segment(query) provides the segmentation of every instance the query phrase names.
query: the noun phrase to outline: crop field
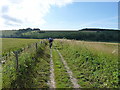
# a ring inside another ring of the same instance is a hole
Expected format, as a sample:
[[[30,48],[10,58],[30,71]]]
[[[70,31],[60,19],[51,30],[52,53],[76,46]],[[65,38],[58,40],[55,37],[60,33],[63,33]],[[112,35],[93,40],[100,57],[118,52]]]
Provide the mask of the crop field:
[[[38,39],[24,39],[10,38],[2,38],[2,54],[4,54],[10,51],[12,51],[18,49],[22,47],[24,47],[32,43],[38,42],[40,40]]]
[[[6,61],[1,64],[0,68],[1,72],[0,77],[1,81],[0,82],[0,87],[4,89],[5,88],[118,88],[119,86],[119,81],[118,77],[120,76],[118,72],[118,43],[96,42],[91,42],[75,40],[61,39],[56,39],[53,41],[53,45],[51,49],[49,48],[49,44],[47,40],[31,39],[27,39],[7,38],[3,38],[2,41],[2,55],[5,56],[5,54],[11,51],[11,52],[14,51],[10,55],[6,56],[4,60],[1,59],[1,61]]]

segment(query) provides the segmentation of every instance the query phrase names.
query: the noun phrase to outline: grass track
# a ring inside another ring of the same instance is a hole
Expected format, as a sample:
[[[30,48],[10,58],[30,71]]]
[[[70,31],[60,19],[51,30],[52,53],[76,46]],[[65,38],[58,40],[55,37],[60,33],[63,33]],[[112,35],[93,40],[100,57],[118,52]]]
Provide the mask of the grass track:
[[[79,85],[83,87],[84,88],[117,88],[118,86],[118,63],[117,48],[117,44],[115,43],[105,43],[89,42],[85,42],[66,40],[62,40],[62,42],[55,40],[55,42],[57,45],[57,47],[62,54],[65,60],[72,71],[75,78],[77,78]],[[23,68],[22,74],[20,75],[24,75],[20,77],[24,78],[28,76],[25,75],[28,74],[28,71],[24,72],[26,69],[26,65],[30,67],[31,64],[35,67],[32,67],[33,71],[31,75],[30,76],[35,84],[31,87],[46,88],[48,87],[47,82],[49,80],[49,76],[50,72],[49,73],[50,68],[50,64],[49,66],[50,61],[48,60],[49,56],[48,51],[50,49],[46,48],[47,49],[43,48],[44,49],[39,49],[41,50],[36,53],[39,53],[35,56],[37,61],[36,63],[31,63],[31,59],[32,55],[23,53],[23,56],[20,57],[20,63]],[[56,87],[59,88],[72,88],[72,84],[70,80],[70,78],[63,63],[62,64],[61,59],[56,50],[55,51],[56,46],[54,46],[52,50],[53,52],[53,58],[55,73],[54,71],[55,75]],[[31,43],[33,43],[40,40],[25,39],[7,39],[2,41],[4,41],[4,43],[3,44],[5,49],[3,49],[4,52],[8,52],[9,50],[13,50]],[[11,65],[13,65],[14,62],[13,61],[9,61],[5,66],[4,68],[9,71],[5,74],[4,72],[4,78],[10,82],[5,82],[7,83],[6,87],[10,85],[11,80],[17,79],[16,78],[14,71],[14,69],[8,67]],[[28,83],[31,85],[29,80],[25,82]],[[13,40],[14,43],[11,43],[12,40]],[[32,49],[30,52],[34,52]],[[44,50],[45,52],[45,53],[43,52]],[[114,52],[114,53],[111,52],[115,51]],[[23,63],[26,62],[26,64]],[[9,45],[10,42],[11,44]],[[40,51],[43,50],[42,52]],[[7,78],[10,77],[12,78]]]
[[[63,64],[60,59],[61,59],[58,54],[56,50],[54,48],[53,50],[53,57],[54,67],[55,73],[54,71],[55,75],[56,87],[57,88],[71,88],[72,86],[72,82],[71,84],[70,78]]]

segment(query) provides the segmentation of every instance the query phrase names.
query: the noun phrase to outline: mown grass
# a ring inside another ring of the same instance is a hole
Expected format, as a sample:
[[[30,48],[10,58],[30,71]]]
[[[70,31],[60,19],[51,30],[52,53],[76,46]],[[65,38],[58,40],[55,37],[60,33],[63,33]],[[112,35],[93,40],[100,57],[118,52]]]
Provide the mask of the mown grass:
[[[32,43],[34,43],[40,41],[39,39],[25,39],[11,38],[2,38],[2,54],[5,54],[10,51],[16,50],[20,48],[24,47]]]
[[[62,62],[60,57],[55,49],[51,50],[53,51],[53,56],[54,70],[55,76],[56,88],[72,88],[72,84],[70,80],[70,78]]]
[[[93,45],[95,47],[90,47],[88,43],[87,44],[79,43],[75,41],[68,41],[66,40],[61,43],[62,42],[57,42],[58,47],[60,51],[64,57],[72,71],[73,71],[74,76],[78,79],[78,82],[82,87],[87,88],[118,88],[118,56],[108,52],[106,48],[108,47],[106,46],[104,47],[106,47],[103,52],[103,48],[100,52],[100,49],[97,49],[97,47],[99,48],[100,43]],[[102,48],[101,46],[100,48]]]

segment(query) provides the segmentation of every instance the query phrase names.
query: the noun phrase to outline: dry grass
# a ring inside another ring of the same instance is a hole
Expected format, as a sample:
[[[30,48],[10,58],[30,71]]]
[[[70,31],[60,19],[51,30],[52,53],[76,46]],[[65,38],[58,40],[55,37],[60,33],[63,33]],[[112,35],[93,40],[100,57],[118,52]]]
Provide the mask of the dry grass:
[[[60,39],[55,39],[61,41],[61,43],[64,42],[68,42],[75,45],[79,45],[84,47],[88,47],[86,48],[90,49],[94,51],[97,51],[103,53],[105,53],[113,55],[118,55],[118,44],[120,43],[116,43],[102,42],[94,42],[90,41],[92,42],[86,41],[82,41],[74,40]]]

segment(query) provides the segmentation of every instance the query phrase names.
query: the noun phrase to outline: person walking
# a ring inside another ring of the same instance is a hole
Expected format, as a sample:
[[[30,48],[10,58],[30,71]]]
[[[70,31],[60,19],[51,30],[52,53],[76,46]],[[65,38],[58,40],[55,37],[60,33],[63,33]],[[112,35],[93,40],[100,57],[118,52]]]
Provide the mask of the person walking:
[[[48,41],[49,39],[49,47],[52,48],[53,38],[49,38]]]

